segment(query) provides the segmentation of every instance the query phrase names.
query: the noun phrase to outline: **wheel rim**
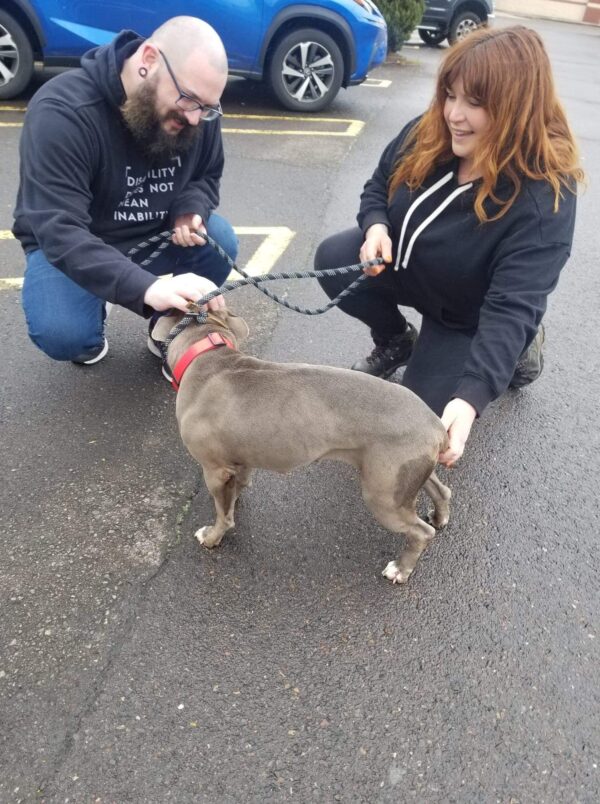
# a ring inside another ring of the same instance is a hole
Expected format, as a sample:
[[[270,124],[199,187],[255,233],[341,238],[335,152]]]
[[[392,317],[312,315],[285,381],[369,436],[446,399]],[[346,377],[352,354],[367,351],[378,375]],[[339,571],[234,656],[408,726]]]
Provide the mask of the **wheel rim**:
[[[456,32],[456,38],[459,40],[463,38],[478,28],[479,24],[478,22],[472,19],[465,19],[460,22],[457,27]]]
[[[335,66],[330,52],[319,43],[307,41],[296,44],[287,52],[283,60],[282,77],[284,88],[291,97],[302,103],[309,103],[323,98],[329,91],[334,80]]]
[[[19,67],[19,55],[17,46],[9,31],[0,24],[0,87],[4,86],[14,79]]]

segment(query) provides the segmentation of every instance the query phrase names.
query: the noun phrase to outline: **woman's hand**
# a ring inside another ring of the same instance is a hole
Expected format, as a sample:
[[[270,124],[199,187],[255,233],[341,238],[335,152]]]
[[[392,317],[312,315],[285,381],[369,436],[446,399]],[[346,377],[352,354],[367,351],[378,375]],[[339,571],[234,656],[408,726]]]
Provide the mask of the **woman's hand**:
[[[438,461],[449,468],[462,456],[466,442],[469,436],[472,424],[477,415],[475,408],[470,403],[458,398],[454,398],[445,406],[441,419],[448,433],[449,439],[449,445],[446,451],[439,454]]]
[[[196,233],[199,232],[207,233],[203,224],[201,216],[197,214],[187,214],[178,217],[175,221],[174,226],[174,232],[172,236],[172,242],[176,245],[184,247],[197,246],[205,245],[207,241]]]
[[[387,263],[391,263],[392,259],[392,242],[388,233],[388,227],[384,224],[374,224],[366,231],[365,240],[360,251],[360,258],[361,262],[365,262],[380,257]],[[370,276],[375,276],[385,270],[386,265],[378,265],[369,267],[363,269],[364,273]]]

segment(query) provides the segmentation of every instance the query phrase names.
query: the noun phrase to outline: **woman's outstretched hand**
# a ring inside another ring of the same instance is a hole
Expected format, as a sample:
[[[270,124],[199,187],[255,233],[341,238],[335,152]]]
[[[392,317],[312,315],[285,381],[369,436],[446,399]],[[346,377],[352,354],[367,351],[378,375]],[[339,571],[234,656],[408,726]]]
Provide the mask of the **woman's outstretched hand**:
[[[449,439],[449,445],[446,451],[439,454],[438,461],[449,468],[453,466],[463,453],[466,442],[469,436],[472,424],[477,414],[475,409],[470,403],[456,397],[447,404],[442,414],[441,420],[448,433]]]
[[[388,232],[388,227],[384,224],[373,224],[366,232],[365,240],[360,251],[360,258],[361,262],[365,262],[380,257],[387,263],[391,263],[392,259],[392,242]],[[369,276],[375,276],[385,270],[386,265],[377,265],[362,269]]]

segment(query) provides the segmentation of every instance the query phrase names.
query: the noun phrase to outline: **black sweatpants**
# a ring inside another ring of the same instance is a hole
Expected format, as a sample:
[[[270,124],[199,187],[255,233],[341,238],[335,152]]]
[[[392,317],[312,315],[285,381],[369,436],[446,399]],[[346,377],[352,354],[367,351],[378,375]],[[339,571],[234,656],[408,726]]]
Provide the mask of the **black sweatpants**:
[[[428,404],[436,414],[441,415],[446,404],[453,397],[469,354],[474,331],[451,329],[424,315],[420,332],[411,357],[404,374],[402,384],[410,389]],[[386,338],[405,332],[406,320],[399,310],[397,305],[414,306],[415,300],[410,299],[398,280],[399,276],[390,265],[376,277],[368,277],[339,304],[340,309],[361,321],[380,336]],[[364,236],[359,227],[341,232],[326,239],[319,245],[315,257],[315,269],[334,268],[357,263]],[[319,279],[320,284],[330,298],[334,298],[358,277],[356,273]]]

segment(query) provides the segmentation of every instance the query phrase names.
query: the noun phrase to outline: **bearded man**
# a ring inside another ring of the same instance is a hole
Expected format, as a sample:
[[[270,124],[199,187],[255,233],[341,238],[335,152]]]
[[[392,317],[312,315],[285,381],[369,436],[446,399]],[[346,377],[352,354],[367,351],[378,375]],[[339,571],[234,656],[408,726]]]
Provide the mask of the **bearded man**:
[[[120,305],[146,318],[171,308],[185,311],[187,306],[224,283],[230,267],[198,233],[209,233],[234,260],[238,244],[230,223],[213,212],[219,201],[219,187],[224,161],[220,124],[220,98],[227,80],[227,60],[221,39],[207,23],[192,17],[174,17],[145,40],[132,31],[122,31],[112,43],[89,51],[82,57],[81,68],[58,75],[43,86],[29,103],[20,144],[20,181],[13,232],[25,251],[26,265],[22,298],[30,339],[52,359],[88,365],[101,361],[109,348],[104,332],[108,303]],[[167,248],[145,268],[139,264],[150,252],[137,253],[135,262],[126,255],[132,247],[169,227],[174,231]],[[224,305],[220,295],[207,305],[214,310]]]

